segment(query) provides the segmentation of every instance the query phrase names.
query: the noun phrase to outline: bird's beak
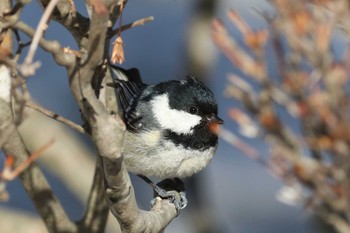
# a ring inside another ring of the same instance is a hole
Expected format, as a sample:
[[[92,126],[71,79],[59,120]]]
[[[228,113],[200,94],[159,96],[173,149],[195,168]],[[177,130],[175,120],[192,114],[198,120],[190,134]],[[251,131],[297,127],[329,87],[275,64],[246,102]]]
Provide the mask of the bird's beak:
[[[218,134],[220,125],[224,123],[224,121],[220,118],[217,116],[213,114],[208,116],[207,115],[206,119],[208,126],[209,130],[213,133]]]
[[[207,120],[210,125],[210,123],[223,124],[224,122],[222,119],[217,116],[213,114],[208,116],[207,115]]]

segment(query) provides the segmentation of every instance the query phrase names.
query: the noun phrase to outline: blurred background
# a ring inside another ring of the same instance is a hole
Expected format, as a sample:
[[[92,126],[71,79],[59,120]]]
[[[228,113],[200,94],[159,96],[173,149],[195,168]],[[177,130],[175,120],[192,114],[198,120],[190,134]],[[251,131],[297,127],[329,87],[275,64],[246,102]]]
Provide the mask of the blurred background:
[[[241,74],[216,48],[210,37],[211,20],[215,17],[227,22],[226,13],[228,9],[236,9],[253,28],[262,28],[266,26],[263,19],[253,8],[271,10],[266,1],[256,0],[204,0],[198,1],[176,0],[129,0],[123,14],[123,24],[148,16],[154,16],[155,20],[142,26],[131,29],[122,33],[124,43],[125,59],[124,68],[138,67],[145,82],[154,83],[165,80],[183,78],[187,74],[193,74],[205,80],[216,95],[219,105],[220,117],[225,120],[225,128],[237,133],[237,126],[227,117],[227,110],[238,103],[224,97],[223,93],[226,82],[226,75],[230,72]],[[189,233],[204,232],[233,233],[294,233],[331,232],[301,206],[288,206],[277,201],[276,194],[281,187],[281,183],[273,177],[261,166],[225,142],[221,140],[217,153],[210,165],[195,178],[187,181],[189,204],[165,231],[170,233],[181,232]],[[54,191],[71,217],[78,220],[83,213],[83,208],[94,168],[94,150],[88,138],[41,116],[31,117],[21,126],[26,142],[34,149],[50,137],[58,138],[63,133],[63,139],[58,140],[57,147],[68,148],[55,155],[44,155],[40,160]],[[66,71],[56,65],[51,56],[39,49],[35,58],[43,64],[35,75],[28,80],[28,86],[33,99],[47,108],[77,123],[81,123],[79,110],[70,92],[67,81]],[[8,183],[9,201],[0,204],[0,218],[4,219],[4,214],[11,210],[23,212],[33,217],[37,216],[34,207],[18,180]],[[63,27],[51,21],[45,38],[58,40],[63,46],[76,49],[73,39]],[[150,188],[136,177],[132,176],[140,208],[148,209],[152,194]],[[26,6],[21,19],[35,28],[39,20],[43,9],[34,1]],[[266,149],[260,141],[243,139],[263,154]],[[229,27],[231,34],[243,45],[241,36],[234,27]],[[77,9],[86,15],[83,4],[76,0]],[[79,152],[70,148],[79,146]],[[271,57],[272,70],[275,62]],[[22,37],[23,42],[27,42],[28,38]],[[113,218],[110,225],[115,225]],[[91,156],[86,158],[86,153]]]

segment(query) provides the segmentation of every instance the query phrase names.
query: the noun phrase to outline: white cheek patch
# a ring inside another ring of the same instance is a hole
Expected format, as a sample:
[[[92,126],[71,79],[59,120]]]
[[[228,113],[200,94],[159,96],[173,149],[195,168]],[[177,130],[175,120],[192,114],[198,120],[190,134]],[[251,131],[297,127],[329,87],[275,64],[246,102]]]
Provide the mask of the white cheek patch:
[[[159,96],[154,97],[151,103],[153,112],[155,117],[161,126],[165,129],[169,129],[176,133],[181,134],[187,134],[191,133],[193,129],[196,125],[200,124],[201,118],[200,116],[191,114],[181,110],[171,109],[169,105],[168,95],[164,94]]]

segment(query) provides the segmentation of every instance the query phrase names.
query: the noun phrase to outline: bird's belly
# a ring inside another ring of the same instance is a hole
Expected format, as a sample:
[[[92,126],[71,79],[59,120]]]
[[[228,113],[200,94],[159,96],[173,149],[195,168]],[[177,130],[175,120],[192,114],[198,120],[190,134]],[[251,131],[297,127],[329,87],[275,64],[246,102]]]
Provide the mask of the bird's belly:
[[[124,159],[127,170],[133,173],[148,176],[154,176],[163,179],[177,177],[187,177],[197,173],[205,167],[213,157],[217,147],[209,147],[208,149],[200,151],[198,150],[187,149],[181,146],[176,146],[174,143],[170,142],[163,143],[162,147],[157,146],[151,147],[148,145],[141,148],[139,144],[130,142],[130,144],[125,146],[124,155]]]

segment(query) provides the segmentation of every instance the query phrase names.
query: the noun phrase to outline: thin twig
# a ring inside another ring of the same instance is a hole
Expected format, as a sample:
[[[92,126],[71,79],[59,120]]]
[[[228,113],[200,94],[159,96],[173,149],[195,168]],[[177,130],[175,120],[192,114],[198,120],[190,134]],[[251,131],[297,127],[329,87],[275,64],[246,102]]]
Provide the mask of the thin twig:
[[[74,67],[76,63],[76,58],[73,54],[69,53],[64,53],[62,48],[59,42],[54,40],[47,40],[44,38],[40,38],[39,43],[39,44],[42,48],[43,49],[52,54],[56,62],[60,65],[67,67]],[[32,27],[31,27],[27,24],[21,21],[18,21],[13,27],[21,31],[28,36],[28,37],[33,38],[35,34],[35,32]],[[23,65],[26,66],[26,64]]]
[[[133,28],[135,27],[144,25],[146,23],[151,22],[155,19],[154,18],[153,16],[149,16],[135,21],[131,23],[127,24],[117,28],[117,29],[111,31],[108,36],[107,38],[109,39],[114,36],[120,32],[124,31],[128,29]]]
[[[43,34],[47,27],[47,25],[46,25],[51,14],[53,10],[58,2],[58,0],[51,0],[47,7],[46,8],[40,20],[33,38],[32,42],[30,46],[29,51],[23,63],[28,65],[32,63],[34,56],[38,46],[39,42],[43,35]]]
[[[44,151],[51,147],[54,142],[54,139],[51,139],[50,141],[46,143],[41,147],[37,150],[32,153],[28,158],[15,168],[12,170],[7,170],[7,172],[4,171],[1,178],[7,181],[10,181],[14,179],[21,173],[34,161],[40,156],[42,155]]]
[[[79,132],[83,134],[85,133],[85,131],[83,127],[55,113],[32,102],[28,102],[27,101],[26,106],[44,114],[45,115],[53,119],[66,125]]]

